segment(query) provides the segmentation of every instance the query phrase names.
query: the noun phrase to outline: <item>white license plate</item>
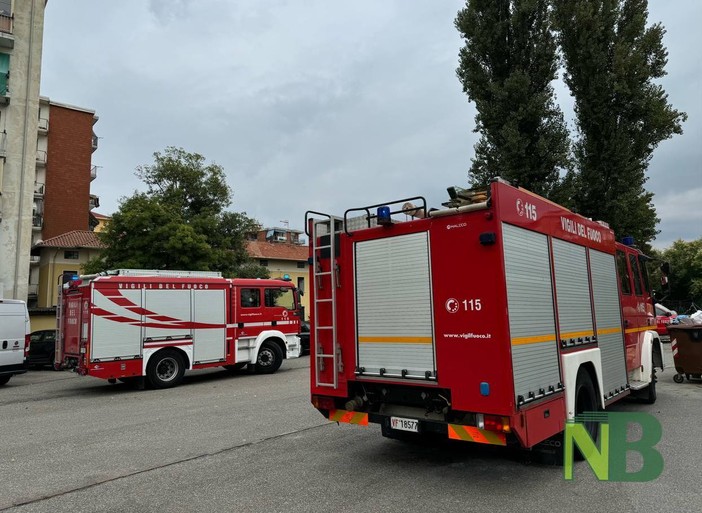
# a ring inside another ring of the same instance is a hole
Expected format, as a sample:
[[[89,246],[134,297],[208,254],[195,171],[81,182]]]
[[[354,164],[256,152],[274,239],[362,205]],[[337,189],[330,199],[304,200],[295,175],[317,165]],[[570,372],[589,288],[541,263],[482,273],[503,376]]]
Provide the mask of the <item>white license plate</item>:
[[[413,432],[419,432],[418,426],[419,428],[418,420],[404,418],[398,417],[390,417],[390,426],[392,429]]]

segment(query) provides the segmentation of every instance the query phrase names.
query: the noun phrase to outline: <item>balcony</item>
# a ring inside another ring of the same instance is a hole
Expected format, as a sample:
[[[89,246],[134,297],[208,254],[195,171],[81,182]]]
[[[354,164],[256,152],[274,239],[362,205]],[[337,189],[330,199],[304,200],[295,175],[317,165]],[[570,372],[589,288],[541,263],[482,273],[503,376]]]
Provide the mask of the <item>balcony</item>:
[[[0,157],[6,157],[7,134],[5,130],[3,130],[0,134]]]
[[[44,134],[48,133],[49,129],[49,120],[45,118],[39,118],[38,123],[38,131],[40,134]]]
[[[89,203],[89,210],[92,210],[100,207],[99,199],[99,196],[91,194],[90,196]]]
[[[34,182],[34,196],[40,198],[44,196],[45,186],[43,183]]]
[[[90,180],[92,181],[97,178],[97,170],[98,166],[94,165],[92,165],[90,171]]]
[[[30,255],[29,259],[30,263],[31,266],[38,265],[40,262],[40,256],[38,255]]]
[[[0,16],[0,47],[11,49],[14,48],[13,23],[13,16],[2,13]]]
[[[47,152],[42,150],[37,150],[36,155],[36,163],[37,167],[45,167],[47,162]]]
[[[29,284],[28,287],[28,297],[31,298],[36,298],[38,295],[38,291],[39,285],[37,284]]]
[[[43,216],[39,214],[35,214],[32,218],[32,229],[35,230],[41,230],[43,226]]]
[[[98,139],[99,139],[94,133],[92,136],[92,150],[93,152],[98,149]]]

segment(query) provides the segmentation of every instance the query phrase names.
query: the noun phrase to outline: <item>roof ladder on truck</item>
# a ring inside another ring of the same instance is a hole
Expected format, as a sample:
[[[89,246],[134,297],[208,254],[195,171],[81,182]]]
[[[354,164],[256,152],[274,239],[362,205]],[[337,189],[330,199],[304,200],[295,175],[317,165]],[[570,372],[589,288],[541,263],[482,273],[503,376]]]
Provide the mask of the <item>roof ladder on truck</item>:
[[[311,261],[314,292],[313,309],[314,320],[313,324],[315,347],[315,380],[316,386],[338,388],[338,373],[343,371],[343,364],[341,360],[340,348],[337,338],[337,330],[336,293],[339,286],[337,259],[339,242],[338,235],[341,230],[342,223],[341,219],[325,214],[309,211],[306,215],[306,229],[311,229],[311,233],[307,234],[310,241],[313,263]],[[323,219],[311,218],[309,214],[322,216]]]

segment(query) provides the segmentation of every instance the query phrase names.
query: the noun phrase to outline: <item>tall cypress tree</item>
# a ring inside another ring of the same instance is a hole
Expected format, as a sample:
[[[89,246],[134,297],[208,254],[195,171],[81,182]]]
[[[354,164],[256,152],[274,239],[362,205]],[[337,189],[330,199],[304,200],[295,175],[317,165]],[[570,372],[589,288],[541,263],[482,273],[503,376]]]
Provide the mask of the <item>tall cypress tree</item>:
[[[492,178],[498,175],[540,194],[559,200],[558,193],[560,171],[569,168],[569,140],[562,114],[554,99],[554,92],[551,83],[557,76],[556,42],[550,25],[548,0],[467,0],[466,7],[458,13],[454,24],[465,40],[465,46],[460,50],[457,74],[469,99],[475,103],[477,111],[475,131],[480,134],[469,174],[471,185],[484,185]]]
[[[681,124],[686,118],[686,114],[673,109],[663,88],[653,81],[666,75],[667,52],[662,42],[665,31],[660,23],[647,27],[647,0],[553,0],[554,14],[566,70],[565,80],[575,100],[578,134],[574,149],[577,171],[575,182],[578,193],[574,197],[575,207],[583,215],[607,221],[618,235],[632,235],[643,245],[655,237],[657,218],[652,202],[653,194],[645,190],[646,171],[654,150],[660,142],[682,132]]]

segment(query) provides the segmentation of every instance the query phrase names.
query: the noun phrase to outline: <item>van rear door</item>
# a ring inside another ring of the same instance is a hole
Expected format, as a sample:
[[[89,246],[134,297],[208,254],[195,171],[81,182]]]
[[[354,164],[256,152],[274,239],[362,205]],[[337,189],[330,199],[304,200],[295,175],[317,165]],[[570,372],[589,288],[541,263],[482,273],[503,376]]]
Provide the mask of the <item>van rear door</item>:
[[[24,370],[25,350],[26,337],[28,328],[28,316],[25,303],[21,301],[11,300],[0,300],[0,373],[11,371],[17,371],[21,372]]]

